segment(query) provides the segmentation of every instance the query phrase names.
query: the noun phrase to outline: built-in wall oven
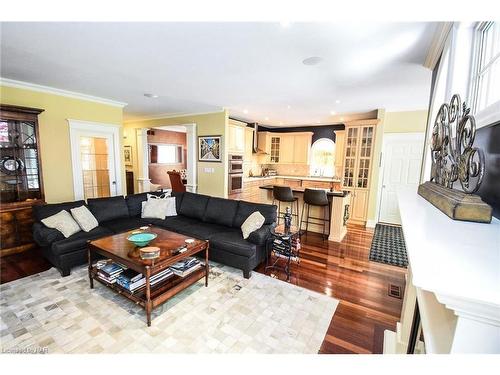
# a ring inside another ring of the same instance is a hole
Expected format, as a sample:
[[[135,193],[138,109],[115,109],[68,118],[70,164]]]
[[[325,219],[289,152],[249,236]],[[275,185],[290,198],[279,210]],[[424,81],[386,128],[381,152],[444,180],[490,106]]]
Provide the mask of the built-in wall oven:
[[[235,154],[230,154],[228,158],[229,158],[228,163],[229,174],[228,189],[229,194],[232,194],[242,192],[243,188],[243,156]]]
[[[229,157],[228,167],[229,169],[229,173],[243,173],[243,157],[242,155],[230,154]]]

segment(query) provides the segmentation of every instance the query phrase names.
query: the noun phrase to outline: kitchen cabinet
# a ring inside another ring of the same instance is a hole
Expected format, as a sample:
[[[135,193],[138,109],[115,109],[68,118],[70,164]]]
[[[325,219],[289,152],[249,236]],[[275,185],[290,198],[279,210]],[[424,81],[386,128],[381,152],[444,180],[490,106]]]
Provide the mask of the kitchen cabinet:
[[[375,139],[375,126],[379,120],[360,120],[346,124],[344,147],[342,182],[343,189],[351,192],[350,221],[365,224],[366,224],[370,182],[373,158],[373,150]]]
[[[228,131],[228,148],[230,153],[244,153],[245,149],[245,132],[246,124],[238,121],[233,120],[229,120]]]
[[[258,132],[258,140],[259,148],[266,152],[267,154],[262,163],[283,164],[309,164],[309,157],[313,132],[280,133],[274,132]]]

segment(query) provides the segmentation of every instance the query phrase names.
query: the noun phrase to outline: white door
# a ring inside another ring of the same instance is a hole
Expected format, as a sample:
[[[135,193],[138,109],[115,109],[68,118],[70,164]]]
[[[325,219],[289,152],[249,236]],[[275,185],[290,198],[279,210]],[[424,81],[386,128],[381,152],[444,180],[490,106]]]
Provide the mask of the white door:
[[[398,133],[384,135],[383,156],[383,174],[379,218],[379,222],[394,224],[401,224],[397,199],[397,192],[400,188],[413,186],[416,189],[419,183],[421,163],[423,153],[424,133]]]
[[[80,199],[97,198],[115,196],[121,194],[120,167],[120,154],[117,146],[116,137],[112,128],[104,126],[99,129],[95,125],[91,126],[96,130],[89,130],[79,124],[79,126],[73,126],[70,122],[70,131],[73,173],[74,191],[75,199]]]

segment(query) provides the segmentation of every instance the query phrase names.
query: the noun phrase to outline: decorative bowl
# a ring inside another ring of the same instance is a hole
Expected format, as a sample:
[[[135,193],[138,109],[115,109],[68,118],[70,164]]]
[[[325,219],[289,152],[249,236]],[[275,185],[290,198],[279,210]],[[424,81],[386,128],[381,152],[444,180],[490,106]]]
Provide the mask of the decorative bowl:
[[[135,245],[139,247],[143,247],[146,246],[153,240],[157,237],[157,234],[153,233],[135,233],[126,238]]]

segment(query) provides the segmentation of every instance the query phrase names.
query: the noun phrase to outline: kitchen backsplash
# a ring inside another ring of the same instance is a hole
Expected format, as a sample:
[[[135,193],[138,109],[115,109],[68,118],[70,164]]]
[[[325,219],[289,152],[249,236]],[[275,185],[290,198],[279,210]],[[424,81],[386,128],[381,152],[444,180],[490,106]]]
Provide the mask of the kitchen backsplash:
[[[278,175],[299,176],[306,176],[310,174],[309,165],[297,164],[259,164],[253,161],[251,162],[244,162],[243,167],[243,172],[245,177],[249,176],[249,172],[252,171],[253,176],[260,176],[262,173],[262,169],[268,168],[276,170]]]

